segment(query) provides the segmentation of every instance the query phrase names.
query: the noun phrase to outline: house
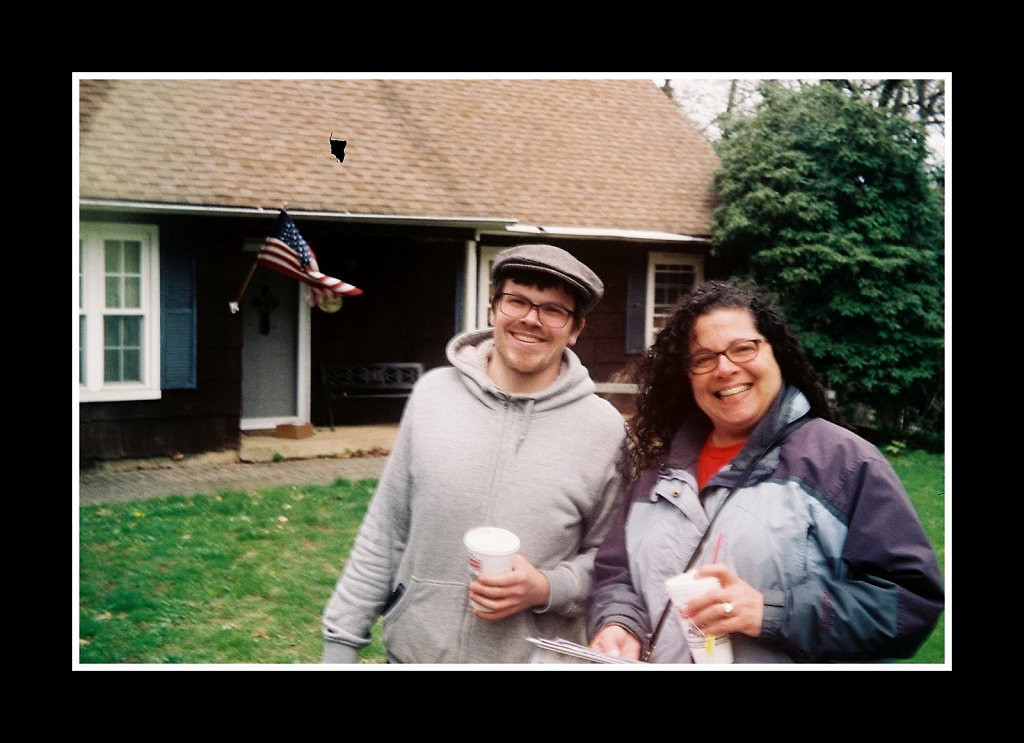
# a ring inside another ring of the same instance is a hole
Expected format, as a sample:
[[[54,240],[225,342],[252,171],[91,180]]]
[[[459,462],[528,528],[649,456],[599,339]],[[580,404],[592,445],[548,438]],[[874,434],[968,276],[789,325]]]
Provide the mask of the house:
[[[712,174],[719,162],[708,144],[650,79],[432,79],[80,79],[79,83],[78,259],[79,454],[82,461],[234,449],[243,431],[288,423],[328,423],[319,370],[322,363],[421,362],[426,369],[445,364],[444,345],[458,331],[487,324],[488,273],[493,254],[510,245],[536,241],[559,245],[593,267],[606,283],[606,292],[575,349],[609,398],[627,413],[632,397],[615,394],[677,296],[709,272],[708,240],[713,206]],[[346,298],[339,312],[325,312],[304,303],[305,287],[261,265],[245,283],[264,238],[284,208],[314,251],[321,271],[362,288],[363,296]],[[397,421],[403,402],[360,399],[338,411],[343,423]],[[332,154],[332,141],[346,140],[344,161]]]

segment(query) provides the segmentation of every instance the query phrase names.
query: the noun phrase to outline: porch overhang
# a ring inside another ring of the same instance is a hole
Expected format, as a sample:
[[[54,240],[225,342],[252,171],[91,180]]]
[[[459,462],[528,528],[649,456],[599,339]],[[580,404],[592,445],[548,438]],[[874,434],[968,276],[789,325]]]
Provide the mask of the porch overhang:
[[[514,223],[506,225],[504,229],[505,233],[566,238],[601,239],[623,241],[710,244],[710,238],[661,231],[557,226],[545,226]]]
[[[512,218],[447,215],[438,216],[420,215],[394,215],[288,209],[288,213],[294,218],[328,221],[385,225],[441,227],[471,229],[481,232],[488,231],[502,231],[518,221]],[[88,198],[80,198],[78,207],[99,212],[199,216],[236,217],[274,216],[280,211],[280,207],[246,207],[212,206]]]

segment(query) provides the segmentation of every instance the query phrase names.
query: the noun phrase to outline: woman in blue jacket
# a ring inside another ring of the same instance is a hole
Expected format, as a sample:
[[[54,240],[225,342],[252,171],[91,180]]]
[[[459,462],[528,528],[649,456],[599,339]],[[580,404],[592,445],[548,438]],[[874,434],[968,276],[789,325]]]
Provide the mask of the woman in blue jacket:
[[[684,298],[658,336],[640,368],[640,394],[633,424],[640,475],[631,486],[624,506],[597,555],[587,626],[592,648],[614,655],[668,663],[692,662],[664,585],[665,579],[690,568],[719,579],[721,587],[690,601],[682,611],[704,634],[729,634],[736,663],[815,662],[865,662],[913,656],[933,629],[944,606],[944,592],[934,553],[903,487],[887,460],[874,445],[835,423],[819,379],[781,314],[750,287],[711,281]]]

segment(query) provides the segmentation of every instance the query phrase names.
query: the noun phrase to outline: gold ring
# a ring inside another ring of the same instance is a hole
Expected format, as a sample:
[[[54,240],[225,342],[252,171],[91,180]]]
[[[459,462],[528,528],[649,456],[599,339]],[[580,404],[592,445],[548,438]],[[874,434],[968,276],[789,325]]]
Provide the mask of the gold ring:
[[[723,613],[728,617],[732,615],[734,611],[734,607],[732,603],[728,602],[724,602],[722,605]]]

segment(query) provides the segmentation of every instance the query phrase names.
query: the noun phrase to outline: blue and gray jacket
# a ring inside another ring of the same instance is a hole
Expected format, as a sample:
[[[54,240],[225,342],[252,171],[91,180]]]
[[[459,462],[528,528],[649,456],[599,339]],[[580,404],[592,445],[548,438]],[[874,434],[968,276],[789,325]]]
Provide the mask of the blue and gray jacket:
[[[742,487],[726,498],[752,457],[758,457],[786,424],[809,414],[810,403],[798,389],[787,385],[733,462],[718,472],[698,494],[695,473],[701,447],[711,428],[703,414],[681,427],[662,466],[643,473],[631,486],[622,510],[597,555],[587,623],[589,638],[608,623],[622,625],[646,643],[669,600],[663,581],[687,567],[696,549],[693,569],[711,561],[716,542],[723,537],[718,559],[764,595],[765,607],[760,637],[732,634],[733,655],[736,663],[815,662],[872,662],[912,656],[932,631],[944,606],[944,591],[935,555],[898,476],[878,449],[849,430],[814,417],[765,454]],[[674,610],[663,626],[650,659],[654,664],[691,662]],[[705,541],[700,541],[713,515],[722,507]]]

